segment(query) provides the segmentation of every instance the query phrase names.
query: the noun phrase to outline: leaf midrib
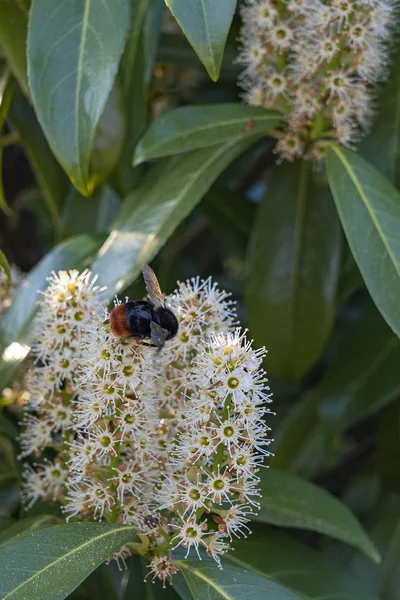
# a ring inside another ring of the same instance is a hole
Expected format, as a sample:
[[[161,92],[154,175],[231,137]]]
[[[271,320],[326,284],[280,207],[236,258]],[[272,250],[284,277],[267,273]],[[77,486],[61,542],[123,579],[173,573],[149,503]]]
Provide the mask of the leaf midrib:
[[[386,238],[380,225],[378,220],[376,219],[375,212],[369,201],[367,196],[351,165],[337,145],[332,145],[331,147],[338,157],[341,160],[349,175],[366,208],[371,219],[389,256],[397,274],[400,275],[400,272],[395,258],[392,252],[390,245],[387,243]]]
[[[45,566],[44,568],[39,571],[35,571],[34,575],[29,578],[25,580],[15,588],[12,589],[7,595],[3,597],[3,600],[7,600],[7,598],[11,598],[16,592],[32,582],[33,581],[55,565],[61,562],[70,556],[86,547],[87,546],[100,540],[101,539],[120,531],[134,529],[131,524],[128,526],[121,526],[117,528],[113,529],[102,534],[85,542],[78,547],[74,547],[73,549],[59,557],[54,561]],[[3,545],[5,546],[10,545],[15,542],[13,539]]]
[[[225,121],[220,121],[204,125],[197,127],[176,135],[156,145],[154,144],[148,148],[160,147],[161,148],[172,141],[178,140],[182,138],[186,138],[189,134],[200,133],[205,130],[212,129],[217,129],[220,127],[225,127],[231,125],[240,124],[243,122],[247,122],[252,119],[257,122],[279,119],[280,114],[275,115],[257,116],[252,116],[242,117]],[[246,137],[246,132],[242,132],[244,133],[235,137],[236,141],[242,137]],[[255,132],[250,131],[248,135],[255,134]],[[216,145],[222,142],[217,140],[215,143]],[[138,150],[140,150],[139,146]]]
[[[329,531],[327,530],[326,521],[320,518],[312,517],[312,519],[309,518],[308,521],[320,526],[319,531],[310,526],[302,525],[290,525],[295,528],[318,531],[330,537],[334,537],[341,540],[347,540],[352,545],[364,551],[370,556],[372,556],[372,551],[376,561],[377,555],[373,546],[367,551],[363,544],[360,544],[356,537],[352,533],[349,536],[348,529],[341,528],[334,524],[329,524]],[[301,522],[301,515],[292,508],[279,504],[279,510],[276,509],[276,503],[272,504],[264,503],[268,496],[264,494],[261,509],[265,508],[271,512],[279,515],[283,514],[295,518]],[[254,515],[253,520],[260,522],[265,522],[265,520],[258,518],[259,515]],[[345,531],[347,537],[340,535]],[[362,529],[361,529],[360,533],[365,535]],[[334,532],[339,532],[335,536]],[[368,537],[365,541],[369,542]],[[274,523],[270,521],[267,521],[268,523]]]
[[[205,27],[206,35],[209,49],[210,55],[212,62],[214,71],[214,75],[217,75],[217,67],[212,46],[209,28],[208,26],[208,22],[206,16],[206,9],[204,0],[200,0],[203,14],[203,18]]]
[[[192,589],[189,582],[185,576],[185,569],[193,573],[200,579],[205,582],[214,589],[226,600],[232,600],[232,596],[227,595],[223,588],[220,587],[215,581],[211,579],[206,577],[200,570],[190,565],[183,566],[183,561],[179,561],[181,567],[181,571],[191,591]]]
[[[78,169],[80,177],[80,184],[84,182],[81,160],[80,142],[79,137],[80,130],[79,126],[80,104],[81,86],[83,57],[85,49],[89,17],[89,13],[91,4],[91,0],[85,0],[84,12],[82,22],[82,33],[80,41],[77,69],[76,95],[75,98],[75,145]]]
[[[264,573],[257,568],[239,559],[235,556],[229,555],[225,558],[230,562],[232,562],[245,569],[250,570],[260,576],[266,579],[270,579],[270,580],[287,589],[288,589],[300,597],[306,600],[310,600],[310,596],[307,596],[290,586],[281,582],[275,578],[273,574],[268,574]],[[298,572],[303,572],[302,570]]]

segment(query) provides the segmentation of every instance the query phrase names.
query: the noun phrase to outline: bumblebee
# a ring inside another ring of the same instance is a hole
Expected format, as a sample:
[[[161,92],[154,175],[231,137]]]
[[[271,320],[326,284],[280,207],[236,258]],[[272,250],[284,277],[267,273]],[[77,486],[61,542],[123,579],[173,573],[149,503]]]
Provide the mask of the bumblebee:
[[[165,306],[164,296],[160,288],[158,281],[154,272],[148,265],[144,265],[142,272],[147,292],[147,300],[142,300],[122,303],[114,308],[110,314],[109,321],[110,327],[115,336],[123,338],[127,338],[131,337],[137,340],[143,341],[150,340],[150,345],[160,349],[164,346],[165,342],[176,336],[179,328],[178,320],[173,312]]]

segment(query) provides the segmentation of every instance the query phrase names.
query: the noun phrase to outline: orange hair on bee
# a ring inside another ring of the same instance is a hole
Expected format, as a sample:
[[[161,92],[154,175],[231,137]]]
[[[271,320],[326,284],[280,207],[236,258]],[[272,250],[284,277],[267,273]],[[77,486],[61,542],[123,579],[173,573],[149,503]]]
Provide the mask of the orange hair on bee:
[[[114,308],[110,314],[109,320],[110,324],[111,331],[118,337],[127,336],[131,335],[127,324],[126,313],[124,304],[120,304]]]

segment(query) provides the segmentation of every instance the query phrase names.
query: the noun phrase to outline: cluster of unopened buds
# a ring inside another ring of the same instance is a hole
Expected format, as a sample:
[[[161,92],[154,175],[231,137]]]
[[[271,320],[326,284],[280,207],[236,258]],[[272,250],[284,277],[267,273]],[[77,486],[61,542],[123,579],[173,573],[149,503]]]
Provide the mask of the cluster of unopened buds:
[[[150,576],[166,582],[175,574],[174,551],[181,545],[187,557],[191,553],[212,556],[219,565],[233,538],[247,535],[249,519],[258,509],[259,468],[268,452],[268,427],[265,421],[270,397],[262,365],[265,349],[253,350],[245,334],[236,327],[234,306],[225,292],[219,290],[211,280],[194,279],[178,285],[177,290],[165,299],[165,305],[178,317],[179,332],[159,350],[132,337],[115,338],[109,313],[101,307],[101,291],[89,271],[52,274],[41,302],[33,348],[36,363],[31,370],[29,403],[21,436],[21,457],[32,457],[25,469],[23,494],[27,507],[39,499],[58,503],[68,520],[102,520],[135,525],[141,537],[125,545],[111,557],[122,564],[131,553],[140,553],[149,560]]]
[[[285,116],[285,127],[279,138],[276,149],[282,159],[289,160],[302,156],[316,160],[323,158],[326,141],[334,139],[349,147],[369,128],[372,119],[377,84],[387,78],[392,35],[397,23],[398,0],[246,0],[242,9],[243,25],[240,38],[241,48],[239,60],[246,67],[239,84],[245,89],[244,98],[247,103],[281,111]]]

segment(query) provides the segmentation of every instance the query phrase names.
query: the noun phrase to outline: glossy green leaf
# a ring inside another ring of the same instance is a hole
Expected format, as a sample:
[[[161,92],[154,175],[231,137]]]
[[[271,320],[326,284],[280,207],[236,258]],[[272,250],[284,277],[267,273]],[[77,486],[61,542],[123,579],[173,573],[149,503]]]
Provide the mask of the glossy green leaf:
[[[144,24],[145,18],[149,11],[153,10],[153,5],[149,6],[149,0],[132,0],[131,27],[125,49],[121,60],[120,71],[121,87],[124,105],[127,114],[125,138],[120,161],[116,171],[116,177],[121,195],[125,195],[137,185],[138,181],[137,174],[132,167],[131,160],[132,154],[139,138],[142,134],[146,125],[148,110],[147,106],[146,65],[150,63],[152,71],[154,57],[145,55]]]
[[[47,278],[53,269],[54,271],[79,267],[90,255],[96,251],[98,244],[88,236],[83,235],[70,239],[52,249],[28,275],[14,297],[13,303],[1,321],[0,330],[0,338],[2,355],[0,361],[0,390],[5,387],[29,351],[28,345],[33,325],[33,320],[37,310],[37,303],[39,298],[38,290],[44,290],[47,286]]]
[[[348,325],[338,340],[335,353],[319,386],[315,389],[320,415],[324,422],[326,430],[333,436],[366,416],[375,412],[400,395],[400,384],[397,366],[400,360],[400,340],[395,336],[372,304],[367,303],[362,318]]]
[[[3,251],[0,250],[0,267],[3,271],[5,273],[8,285],[10,285],[12,281],[11,278],[11,273],[9,263]]]
[[[400,187],[400,53],[398,53],[392,65],[392,73],[389,81],[385,86],[377,107],[376,116],[374,120],[372,129],[368,136],[362,142],[359,149],[362,155],[398,188]]]
[[[89,169],[91,185],[95,188],[102,182],[108,178],[118,163],[122,150],[125,132],[126,120],[125,107],[123,103],[121,91],[118,78],[115,81],[96,129],[90,161]]]
[[[400,304],[398,300],[400,293],[400,246],[399,242],[400,220],[400,193],[377,171],[357,154],[339,146],[331,145],[327,152],[327,172],[331,188],[348,242],[369,291],[375,303],[388,323],[396,333],[400,336]]]
[[[222,104],[181,107],[170,111],[152,124],[138,145],[134,157],[134,163],[138,164],[150,159],[177,154],[254,135],[258,133],[267,135],[269,130],[278,126],[281,118],[279,113],[255,107],[231,103],[233,104]]]
[[[144,263],[150,261],[181,221],[189,214],[225,167],[247,148],[251,141],[244,140],[194,152],[182,159],[179,157],[162,162],[155,170],[150,171],[142,185],[126,199],[114,224],[112,232],[104,244],[92,266],[92,270],[99,275],[101,283],[108,286],[107,297],[112,298],[114,293],[122,291],[140,272]]]
[[[27,76],[26,41],[27,35],[27,18],[20,6],[12,0],[4,0],[0,2],[0,45],[3,49],[7,58],[8,63],[14,75],[17,79],[25,95],[29,97],[29,90]]]
[[[191,560],[183,560],[178,562],[180,576],[174,576],[173,585],[183,600],[229,600],[301,600],[303,596],[292,591],[269,579],[246,567],[236,565],[229,561],[223,562],[223,570],[219,570],[214,560],[206,559],[201,561]]]
[[[129,26],[130,0],[115,0],[111,2],[93,2],[89,0],[35,0],[31,8],[28,40],[29,82],[33,100],[42,128],[55,155],[78,190],[84,195],[91,194],[94,185],[89,169],[96,129],[113,85]]]
[[[334,205],[327,189],[315,187],[311,179],[311,167],[306,161],[283,164],[276,169],[262,205],[258,213],[250,247],[247,288],[250,328],[258,345],[264,345],[268,348],[267,369],[272,376],[287,382],[298,381],[318,358],[331,329],[335,311],[336,289],[340,266],[341,232]]]
[[[152,82],[154,74],[154,63],[155,63],[165,16],[165,4],[164,0],[152,0],[149,4],[143,24],[143,51],[145,59],[144,72],[144,81],[147,89]]]
[[[277,582],[296,593],[306,600],[370,600],[378,600],[376,596],[345,569],[334,565],[321,554],[290,537],[277,532],[271,529],[256,532],[247,540],[235,542],[235,551],[227,554],[223,559],[223,563],[228,562],[244,569],[249,569]]]
[[[379,561],[379,555],[372,542],[350,510],[339,500],[321,488],[317,486],[291,474],[272,469],[263,470],[261,478],[261,508],[254,520],[280,526],[291,527],[315,531],[340,540],[359,549],[375,561]]]
[[[216,2],[212,0],[166,0],[167,5],[178,22],[190,43],[204,65],[211,79],[215,81],[218,79],[221,67],[226,40],[236,6],[236,0],[220,0]]]
[[[63,600],[98,566],[109,557],[111,553],[132,539],[137,531],[130,525],[116,525],[101,523],[72,523],[38,530],[0,545],[0,598],[6,600],[21,600],[26,597],[32,600]]]
[[[101,187],[89,198],[82,196],[76,189],[71,186],[63,206],[62,212],[59,225],[59,239],[63,239],[75,235],[86,233],[94,236],[105,233],[109,233],[112,223],[120,207],[121,203],[120,199],[113,189],[106,184]]]
[[[46,203],[53,222],[57,222],[61,205],[68,189],[69,182],[65,174],[53,155],[45,138],[36,117],[35,112],[19,90],[15,88],[12,102],[10,107],[9,116],[13,128],[18,132],[24,149]]]
[[[0,544],[6,543],[8,541],[17,537],[31,533],[41,528],[53,526],[60,523],[60,519],[52,515],[44,515],[42,514],[38,516],[21,519],[13,523],[8,527],[3,529],[0,533]]]

